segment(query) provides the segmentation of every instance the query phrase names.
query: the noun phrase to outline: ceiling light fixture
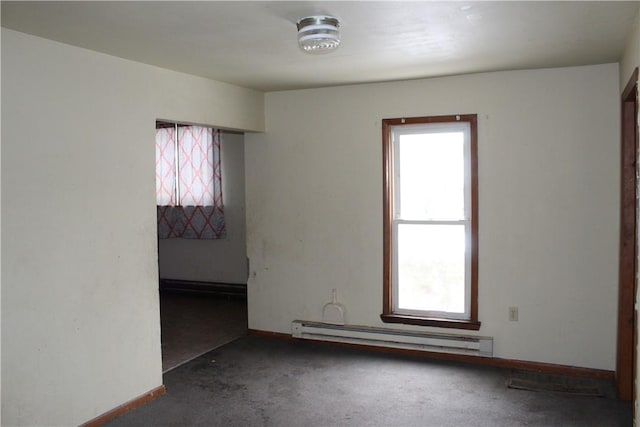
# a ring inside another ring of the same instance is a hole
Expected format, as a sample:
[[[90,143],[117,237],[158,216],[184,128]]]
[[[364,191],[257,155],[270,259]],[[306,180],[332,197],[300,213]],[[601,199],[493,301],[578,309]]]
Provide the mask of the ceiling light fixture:
[[[311,16],[300,19],[297,23],[299,45],[302,50],[308,53],[325,53],[335,50],[340,44],[339,29],[339,19],[328,16]]]

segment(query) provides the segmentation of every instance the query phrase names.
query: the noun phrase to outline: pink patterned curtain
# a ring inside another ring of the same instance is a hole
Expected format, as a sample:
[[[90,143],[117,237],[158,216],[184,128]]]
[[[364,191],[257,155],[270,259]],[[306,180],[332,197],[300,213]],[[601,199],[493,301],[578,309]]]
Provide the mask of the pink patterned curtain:
[[[175,126],[170,128],[162,128],[156,129],[156,194],[158,206],[174,206],[176,203],[175,157],[176,132]]]
[[[212,206],[214,189],[211,184],[214,180],[214,171],[215,165],[214,154],[213,129],[197,126],[186,126],[178,128],[178,137],[180,197],[180,205],[187,206]]]
[[[200,126],[178,126],[156,129],[156,184],[158,227],[158,237],[163,238],[219,239],[226,237],[226,230],[222,197],[220,154],[220,131]]]

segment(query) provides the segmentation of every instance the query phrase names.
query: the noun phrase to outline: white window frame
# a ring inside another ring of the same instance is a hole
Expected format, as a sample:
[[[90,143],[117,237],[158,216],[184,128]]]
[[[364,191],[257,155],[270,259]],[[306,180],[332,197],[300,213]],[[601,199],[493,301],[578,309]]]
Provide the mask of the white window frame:
[[[469,242],[471,238],[471,197],[470,142],[470,124],[466,122],[450,122],[446,123],[433,123],[391,126],[393,166],[393,216],[392,220],[393,252],[393,312],[401,314],[442,318],[462,319],[466,320],[470,319],[471,267],[471,251],[465,251],[465,310],[461,313],[438,311],[429,311],[406,309],[398,306],[399,278],[398,255],[398,228],[399,224],[452,225],[463,225],[465,229],[465,242]],[[463,132],[464,192],[464,208],[463,217],[458,219],[433,218],[415,219],[402,219],[400,208],[401,204],[400,191],[400,137],[404,135],[415,135],[448,133]]]

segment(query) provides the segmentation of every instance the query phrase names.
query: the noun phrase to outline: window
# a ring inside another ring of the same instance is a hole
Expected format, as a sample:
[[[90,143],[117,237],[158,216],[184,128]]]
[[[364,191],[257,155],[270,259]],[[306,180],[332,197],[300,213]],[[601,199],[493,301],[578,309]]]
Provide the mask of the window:
[[[476,115],[383,119],[384,231],[384,280],[382,321],[387,322],[478,330],[480,326],[477,316],[477,250],[478,246],[477,219],[477,120]]]
[[[156,190],[157,206],[214,206],[214,179],[217,172],[219,176],[219,156],[214,150],[219,147],[213,137],[219,138],[219,132],[211,128],[199,126],[187,126],[163,123],[157,125],[156,134]]]
[[[209,127],[185,125],[179,125],[174,123],[156,122],[156,195],[158,210],[158,232],[160,238],[174,238],[218,239],[226,236],[222,198],[220,152],[220,131]]]

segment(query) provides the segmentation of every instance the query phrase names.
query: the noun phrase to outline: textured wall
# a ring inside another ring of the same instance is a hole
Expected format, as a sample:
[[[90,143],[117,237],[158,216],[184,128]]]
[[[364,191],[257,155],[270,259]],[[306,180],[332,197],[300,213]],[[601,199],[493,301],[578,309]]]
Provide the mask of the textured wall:
[[[288,333],[293,319],[320,320],[323,304],[329,301],[332,288],[337,287],[340,301],[346,306],[347,323],[381,327],[382,291],[382,195],[381,118],[478,113],[479,125],[479,317],[483,324],[478,334],[494,336],[495,355],[499,357],[613,370],[615,361],[619,190],[619,151],[618,64],[596,66],[492,73],[401,82],[270,93],[266,95],[266,134],[246,134],[247,248],[251,263],[249,286],[249,328]],[[519,322],[508,322],[508,306],[519,306]]]
[[[2,34],[2,206],[2,411],[2,425],[78,425],[162,384],[158,291],[157,240],[156,236],[154,122],[158,117],[249,130],[262,130],[264,122],[262,93],[140,64],[3,29]]]
[[[622,91],[629,80],[634,69],[640,65],[640,5],[639,5],[632,28],[627,36],[624,53],[620,63],[620,83],[621,87],[620,90]]]

